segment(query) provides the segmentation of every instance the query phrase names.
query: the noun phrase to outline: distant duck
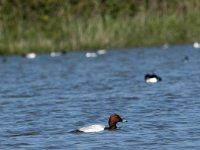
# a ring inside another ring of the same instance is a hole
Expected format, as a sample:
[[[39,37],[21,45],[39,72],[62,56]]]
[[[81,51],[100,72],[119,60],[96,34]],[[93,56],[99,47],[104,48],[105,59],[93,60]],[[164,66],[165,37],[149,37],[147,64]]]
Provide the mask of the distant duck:
[[[101,49],[97,51],[98,56],[99,55],[103,55],[106,54],[107,51],[105,49]]]
[[[155,74],[146,74],[144,78],[145,80],[145,82],[150,83],[156,83],[162,80],[161,77],[160,77]]]
[[[164,49],[168,49],[169,48],[169,44],[167,43],[163,45],[162,48]]]
[[[62,50],[61,52],[63,55],[67,53],[65,50]]]
[[[200,48],[200,43],[196,42],[194,42],[193,45],[193,47],[197,49],[198,48]]]
[[[184,63],[188,63],[189,61],[189,59],[186,55],[184,58]]]
[[[84,55],[88,58],[92,58],[97,57],[97,54],[94,52],[88,52]]]
[[[5,63],[7,62],[7,59],[5,58],[3,58],[2,62]]]
[[[36,54],[34,53],[28,53],[26,54],[22,54],[22,57],[24,57],[28,59],[32,59],[36,58]]]
[[[57,57],[62,55],[62,53],[60,52],[51,52],[50,55],[52,57]]]
[[[67,54],[66,53],[66,51],[65,50],[61,50],[56,52],[54,51],[50,52],[50,56],[53,57],[57,57],[63,55]]]
[[[117,126],[116,126],[118,122],[127,122],[127,121],[123,119],[117,114],[114,114],[110,115],[108,122],[109,126],[107,127],[103,125],[98,124],[92,125],[85,127],[80,128],[74,131],[79,132],[98,132],[106,130],[113,130],[117,129]]]

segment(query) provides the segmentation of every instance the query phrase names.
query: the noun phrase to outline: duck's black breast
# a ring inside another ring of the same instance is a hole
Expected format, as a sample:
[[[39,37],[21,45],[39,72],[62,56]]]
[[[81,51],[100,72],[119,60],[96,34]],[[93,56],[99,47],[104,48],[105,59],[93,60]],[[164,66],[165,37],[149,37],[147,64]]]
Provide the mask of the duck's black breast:
[[[117,129],[116,125],[115,127],[105,127],[104,130],[116,130]]]

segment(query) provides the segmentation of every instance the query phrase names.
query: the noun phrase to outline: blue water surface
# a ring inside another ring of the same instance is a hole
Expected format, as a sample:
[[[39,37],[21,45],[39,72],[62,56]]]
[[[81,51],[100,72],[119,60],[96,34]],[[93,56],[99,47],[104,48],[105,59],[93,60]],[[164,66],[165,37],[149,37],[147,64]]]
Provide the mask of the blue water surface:
[[[158,47],[146,48],[114,49],[109,49],[105,55],[99,55],[94,58],[85,58],[85,52],[74,52],[68,53],[59,57],[51,57],[47,54],[39,55],[34,59],[27,59],[19,56],[5,57],[0,57],[0,149],[5,150],[11,150],[15,149],[26,150],[44,149],[43,150],[65,149],[79,150],[100,149],[104,150],[121,149],[131,150],[156,149],[160,150],[171,149],[177,150],[190,149],[199,149],[200,145],[200,58],[200,49],[195,49],[190,45],[174,45],[167,48]],[[119,129],[115,131],[105,131],[97,133],[76,133],[70,132],[78,128],[93,124],[103,124],[107,125],[108,117],[114,112],[129,121],[127,123],[118,123]],[[161,82],[154,84],[148,84],[144,82],[144,75],[148,73],[155,73],[162,78]],[[187,61],[183,60],[186,56],[190,59]]]

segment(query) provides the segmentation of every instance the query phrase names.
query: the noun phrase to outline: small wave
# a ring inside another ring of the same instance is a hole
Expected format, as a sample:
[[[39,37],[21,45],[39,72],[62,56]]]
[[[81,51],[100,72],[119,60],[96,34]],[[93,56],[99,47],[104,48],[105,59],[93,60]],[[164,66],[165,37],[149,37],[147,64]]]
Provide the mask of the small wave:
[[[139,100],[141,98],[134,96],[125,96],[124,99],[131,100]]]
[[[29,131],[25,132],[21,131],[23,132],[14,132],[9,135],[9,137],[14,137],[23,136],[27,136],[38,135],[41,133],[37,131]]]

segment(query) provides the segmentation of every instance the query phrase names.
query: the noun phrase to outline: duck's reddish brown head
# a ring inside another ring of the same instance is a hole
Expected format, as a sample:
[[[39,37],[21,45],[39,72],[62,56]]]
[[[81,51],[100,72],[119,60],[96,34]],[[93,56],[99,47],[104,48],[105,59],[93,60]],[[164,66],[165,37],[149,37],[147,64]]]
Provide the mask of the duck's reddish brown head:
[[[116,129],[117,128],[116,124],[119,122],[128,122],[126,120],[122,119],[119,115],[115,114],[112,114],[109,119],[108,123],[109,125],[109,129]]]

